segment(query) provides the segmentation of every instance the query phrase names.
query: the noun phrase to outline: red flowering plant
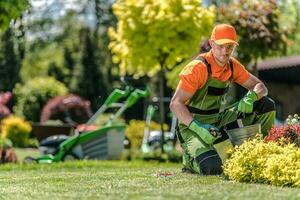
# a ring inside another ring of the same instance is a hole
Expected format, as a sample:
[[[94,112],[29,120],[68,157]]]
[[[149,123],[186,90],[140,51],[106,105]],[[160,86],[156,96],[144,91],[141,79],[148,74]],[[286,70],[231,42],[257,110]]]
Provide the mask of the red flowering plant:
[[[85,100],[79,96],[74,94],[67,94],[69,95],[57,96],[49,100],[43,108],[43,109],[41,113],[40,122],[44,123],[49,120],[59,120],[65,123],[67,123],[73,125],[77,125],[83,123],[85,123],[92,115],[92,111],[90,107],[90,102],[86,100]]]
[[[285,125],[277,126],[273,126],[268,133],[267,138],[266,136],[265,141],[274,141],[278,142],[282,144],[292,143],[296,145],[298,147],[300,147],[300,117],[296,114],[293,116],[289,115],[286,121],[286,123]]]
[[[11,114],[11,112],[9,108],[8,109],[8,105],[12,98],[12,93],[10,92],[1,92],[0,95],[0,119],[2,119],[6,117]]]

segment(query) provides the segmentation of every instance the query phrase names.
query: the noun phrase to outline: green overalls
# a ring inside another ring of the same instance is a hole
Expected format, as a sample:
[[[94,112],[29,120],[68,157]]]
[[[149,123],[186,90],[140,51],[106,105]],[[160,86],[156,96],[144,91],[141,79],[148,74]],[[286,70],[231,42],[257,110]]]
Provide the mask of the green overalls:
[[[230,59],[230,67],[232,74],[228,81],[223,82],[212,78],[211,66],[204,57],[199,56],[196,60],[200,60],[206,65],[208,73],[208,79],[205,85],[201,89],[197,90],[193,96],[189,101],[187,105],[188,110],[192,113],[193,117],[203,123],[211,124],[217,127],[221,130],[225,127],[229,129],[236,128],[238,127],[237,120],[238,116],[237,107],[237,103],[234,104],[224,109],[225,98],[228,88],[232,81],[233,77],[233,64]],[[232,145],[225,131],[222,131],[222,137],[216,140],[213,145],[209,145],[202,141],[200,137],[183,124],[179,124],[177,133],[183,149],[184,149],[183,162],[184,167],[194,172],[202,174],[218,174],[222,173],[221,164],[226,160],[227,156],[226,151],[230,149]],[[260,123],[262,128],[262,132],[264,136],[274,123],[275,119],[275,105],[273,101],[266,97],[255,103],[253,113],[246,114],[242,121],[244,125],[250,125],[256,123]],[[218,169],[209,170],[209,167]]]

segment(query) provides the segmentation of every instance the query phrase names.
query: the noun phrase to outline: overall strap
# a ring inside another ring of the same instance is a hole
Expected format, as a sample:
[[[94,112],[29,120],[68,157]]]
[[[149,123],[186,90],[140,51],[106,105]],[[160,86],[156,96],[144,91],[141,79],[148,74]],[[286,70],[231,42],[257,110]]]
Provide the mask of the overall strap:
[[[200,60],[201,61],[206,65],[209,76],[210,75],[212,74],[211,66],[208,62],[205,57],[201,56],[199,56],[194,60]]]
[[[211,66],[208,62],[205,57],[201,56],[199,56],[194,60],[199,60],[201,61],[206,65],[209,76],[210,75],[212,74]],[[231,73],[230,81],[231,80],[233,79],[233,73],[234,69],[232,60],[230,57],[229,62]]]
[[[231,57],[229,61],[231,73],[230,81],[232,82],[233,78],[234,69],[232,60]]]

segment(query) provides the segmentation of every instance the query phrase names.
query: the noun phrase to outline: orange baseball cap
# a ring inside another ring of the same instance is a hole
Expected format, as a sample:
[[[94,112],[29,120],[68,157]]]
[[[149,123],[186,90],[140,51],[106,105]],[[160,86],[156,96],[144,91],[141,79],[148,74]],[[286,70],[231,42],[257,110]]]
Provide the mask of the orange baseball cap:
[[[228,24],[220,24],[215,26],[212,32],[211,37],[210,39],[214,41],[216,44],[221,45],[229,43],[232,43],[238,45],[237,38],[237,36],[236,31],[234,27]]]

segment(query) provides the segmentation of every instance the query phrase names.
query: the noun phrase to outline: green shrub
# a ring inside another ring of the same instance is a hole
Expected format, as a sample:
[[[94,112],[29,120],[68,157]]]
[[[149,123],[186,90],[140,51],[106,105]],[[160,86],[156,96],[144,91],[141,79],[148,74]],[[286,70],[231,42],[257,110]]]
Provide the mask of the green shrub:
[[[56,96],[66,94],[68,90],[64,84],[58,81],[51,77],[38,77],[29,81],[23,85],[17,84],[13,92],[16,98],[16,104],[13,109],[15,114],[28,120],[36,122],[40,120],[40,114],[43,107],[48,100]]]
[[[156,150],[152,152],[143,154],[143,159],[148,161],[155,160],[161,162],[173,162],[177,163],[182,162],[182,153],[174,149],[174,150],[167,152],[161,153],[161,151],[157,150]]]
[[[12,140],[8,140],[10,139],[0,137],[0,149],[5,148],[11,148],[13,145],[11,141]]]
[[[33,148],[38,148],[40,144],[37,138],[29,138],[26,143],[26,147]]]
[[[110,119],[113,114],[114,113],[102,113],[102,114],[98,116],[95,120],[93,124],[101,126],[105,125]],[[117,117],[119,118],[115,118],[113,121],[113,124],[125,123],[125,120],[121,117]]]
[[[144,153],[140,150],[142,149],[125,149],[122,154],[121,160],[140,160],[151,161],[168,162],[172,162],[177,163],[182,162],[182,153],[175,149],[169,152],[165,152],[163,153],[159,150],[157,149],[148,153]]]
[[[298,114],[293,114],[295,115],[288,115],[288,119],[287,117],[286,122],[288,125],[295,125],[300,124],[300,118]]]
[[[224,169],[224,174],[229,177],[229,179],[240,182],[257,183],[266,183],[279,186],[300,186],[300,153],[299,149],[293,144],[284,145],[280,145],[275,142],[270,142],[266,143],[260,139],[255,139],[248,141],[244,142],[241,146],[235,148],[231,156],[225,163],[223,167]]]
[[[145,125],[145,121],[137,120],[131,120],[130,119],[129,124],[126,128],[125,134],[128,139],[129,139],[131,146],[132,149],[140,148],[141,146],[144,134]],[[155,122],[151,122],[150,127],[150,131],[153,130],[160,130],[160,124],[159,124]],[[169,129],[167,124],[164,124],[164,130],[166,131]]]
[[[48,120],[42,123],[45,125],[50,125],[55,126],[64,125],[64,123],[60,120]]]
[[[10,140],[13,144],[13,146],[20,147],[26,147],[29,139],[30,133],[32,129],[31,125],[27,122],[21,118],[14,116],[10,116],[2,120],[2,128],[1,126],[2,131],[1,134],[2,138],[6,138]]]

